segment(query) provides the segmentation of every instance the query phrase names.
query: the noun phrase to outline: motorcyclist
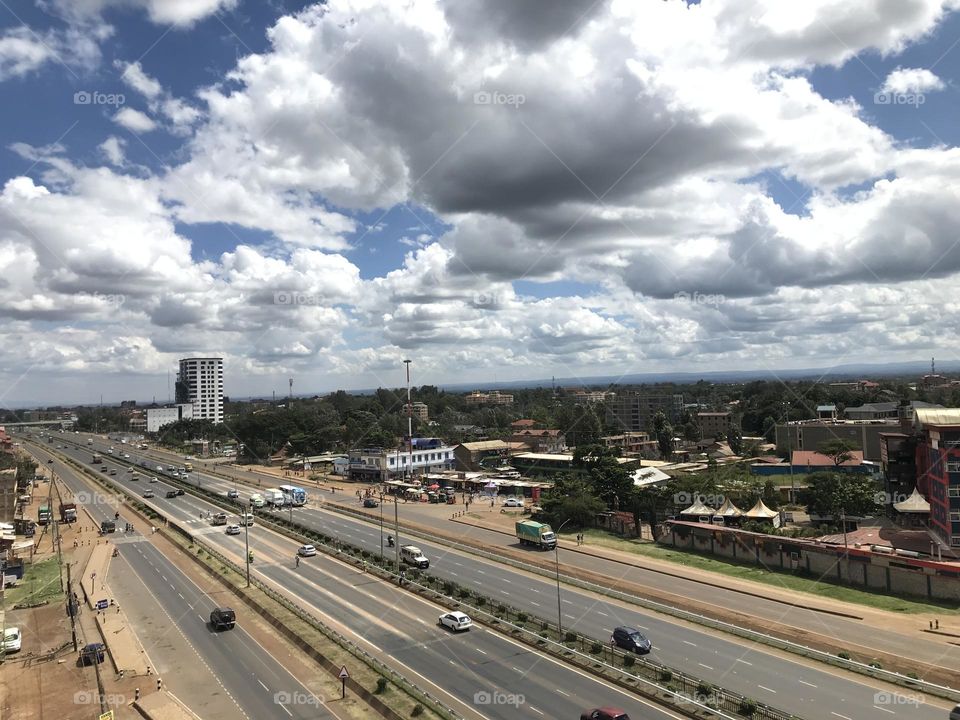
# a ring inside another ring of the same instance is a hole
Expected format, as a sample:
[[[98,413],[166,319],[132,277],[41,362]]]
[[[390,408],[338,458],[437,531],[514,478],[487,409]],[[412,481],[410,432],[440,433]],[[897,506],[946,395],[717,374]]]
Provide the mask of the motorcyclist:
[[[393,547],[395,543],[394,539],[392,535],[388,535],[387,538],[387,543],[389,547]]]
[[[252,550],[251,549],[248,553],[248,562],[252,563],[254,559],[254,554]]]

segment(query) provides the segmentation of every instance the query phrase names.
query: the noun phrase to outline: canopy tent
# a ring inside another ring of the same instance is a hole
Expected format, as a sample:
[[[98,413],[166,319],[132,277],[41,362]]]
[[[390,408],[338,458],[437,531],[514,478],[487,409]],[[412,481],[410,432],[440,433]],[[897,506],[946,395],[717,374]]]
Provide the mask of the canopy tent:
[[[491,481],[484,485],[485,490],[486,489],[497,489],[498,485],[496,482]]]
[[[724,502],[714,515],[725,518],[737,518],[743,516],[743,511],[736,507],[729,498],[725,498]]]
[[[680,512],[681,515],[710,516],[714,514],[714,510],[703,503],[699,496],[691,506]]]
[[[438,489],[440,486],[439,484],[435,483],[432,484],[427,487],[432,490],[434,489]]]
[[[893,504],[894,509],[902,513],[930,513],[930,505],[916,487],[915,487],[911,495],[901,502]]]
[[[762,499],[758,499],[757,503],[743,515],[746,517],[752,519],[771,519],[778,516],[778,512],[770,509],[763,503]]]

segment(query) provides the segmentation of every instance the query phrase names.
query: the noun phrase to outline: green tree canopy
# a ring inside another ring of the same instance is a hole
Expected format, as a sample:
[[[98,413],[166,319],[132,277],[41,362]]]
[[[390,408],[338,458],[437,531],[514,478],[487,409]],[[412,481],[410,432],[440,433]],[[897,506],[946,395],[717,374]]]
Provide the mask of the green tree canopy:
[[[585,478],[571,474],[565,474],[558,477],[553,488],[544,494],[541,500],[542,516],[556,530],[568,519],[567,527],[577,529],[592,526],[597,515],[605,510],[604,502],[595,495],[589,481]]]
[[[832,472],[815,472],[807,475],[808,488],[800,492],[801,502],[805,503],[812,514],[833,516],[837,520],[842,513],[854,516],[869,516],[876,512],[879,507],[876,501],[876,489],[874,481],[866,475]]]

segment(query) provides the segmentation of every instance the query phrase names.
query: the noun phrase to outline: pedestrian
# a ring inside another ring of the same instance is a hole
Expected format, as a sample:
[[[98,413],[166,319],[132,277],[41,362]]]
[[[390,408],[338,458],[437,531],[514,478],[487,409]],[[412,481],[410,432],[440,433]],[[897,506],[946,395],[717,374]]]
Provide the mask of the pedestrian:
[[[300,558],[299,554],[295,556],[295,566],[298,567],[299,567],[300,562]]]
[[[150,666],[147,666],[147,676],[153,675],[152,674],[152,670]]]
[[[158,692],[162,690],[162,682],[161,678],[158,677],[157,680],[157,690]]]
[[[116,604],[116,609],[118,615],[120,612],[120,608],[119,604]]]
[[[141,692],[139,688],[135,688],[135,701],[139,701],[141,696]]]

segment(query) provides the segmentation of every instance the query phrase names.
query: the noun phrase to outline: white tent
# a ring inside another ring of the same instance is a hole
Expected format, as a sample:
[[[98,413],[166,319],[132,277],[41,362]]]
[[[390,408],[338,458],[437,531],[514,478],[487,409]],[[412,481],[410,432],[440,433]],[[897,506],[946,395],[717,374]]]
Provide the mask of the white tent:
[[[744,513],[738,508],[732,502],[729,498],[726,498],[720,508],[716,511],[715,516],[719,516],[725,518],[736,518],[741,517]]]
[[[894,509],[902,513],[930,513],[930,505],[916,487],[915,487],[911,495],[901,502],[893,504]]]
[[[771,519],[778,516],[778,512],[770,509],[763,503],[762,499],[758,499],[757,503],[743,515],[746,517],[752,519]]]
[[[713,509],[703,503],[699,497],[698,497],[692,505],[679,513],[682,515],[707,516],[711,516],[715,513]]]

